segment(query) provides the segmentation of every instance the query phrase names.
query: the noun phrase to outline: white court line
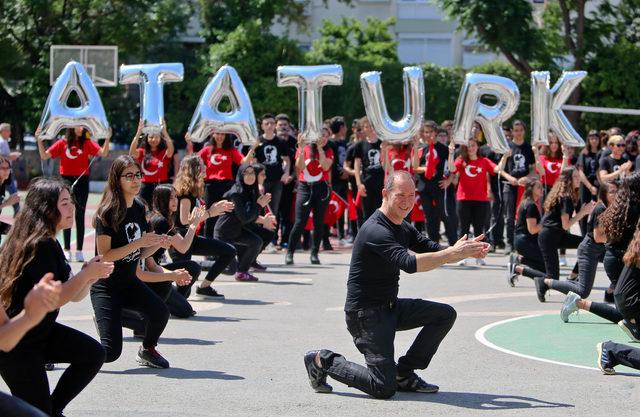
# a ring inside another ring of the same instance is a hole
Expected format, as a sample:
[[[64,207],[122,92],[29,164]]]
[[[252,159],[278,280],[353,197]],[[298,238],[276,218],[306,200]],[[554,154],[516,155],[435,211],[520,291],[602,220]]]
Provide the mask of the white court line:
[[[485,334],[490,329],[499,325],[519,320],[542,316],[544,314],[533,314],[535,315],[530,315],[507,319],[489,324],[479,329],[475,333],[475,337],[479,342],[488,347],[504,353],[524,358],[552,364],[577,368],[582,369],[599,371],[599,369],[595,367],[590,367],[551,360],[524,354],[507,349],[496,345],[486,339]]]

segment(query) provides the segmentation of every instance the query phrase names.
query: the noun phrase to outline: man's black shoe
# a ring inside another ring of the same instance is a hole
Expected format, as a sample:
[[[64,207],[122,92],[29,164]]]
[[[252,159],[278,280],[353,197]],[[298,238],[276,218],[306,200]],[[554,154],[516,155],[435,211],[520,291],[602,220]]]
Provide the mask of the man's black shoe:
[[[197,287],[196,290],[196,294],[197,294],[203,297],[207,297],[217,299],[224,299],[224,295],[220,293],[219,294],[216,290],[209,286],[210,287]]]
[[[304,362],[307,372],[309,380],[311,386],[316,392],[321,393],[332,393],[332,387],[326,383],[326,373],[315,364],[315,358],[319,351],[310,351],[304,354]]]
[[[285,264],[288,265],[293,265],[294,262],[293,253],[289,252],[287,252],[285,256]]]
[[[536,277],[534,280],[536,289],[537,297],[540,302],[544,302],[547,300],[546,299],[545,295],[548,289],[547,285],[544,282],[544,278],[540,277]]]
[[[397,376],[396,380],[398,388],[398,391],[412,392],[429,393],[437,393],[440,388],[436,385],[427,383],[416,374],[412,373],[411,375],[405,377]]]
[[[605,290],[604,297],[604,302],[609,303],[614,303],[614,297],[613,292],[609,292]]]

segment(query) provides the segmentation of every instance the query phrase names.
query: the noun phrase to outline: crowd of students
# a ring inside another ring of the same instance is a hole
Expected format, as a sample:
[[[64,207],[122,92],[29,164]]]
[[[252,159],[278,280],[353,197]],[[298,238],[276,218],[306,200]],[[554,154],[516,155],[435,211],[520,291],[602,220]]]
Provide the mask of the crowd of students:
[[[104,362],[116,361],[122,352],[122,327],[130,328],[141,341],[136,360],[143,365],[167,369],[169,362],[156,349],[170,315],[186,318],[196,314],[187,300],[204,269],[208,271],[194,290],[199,297],[224,298],[212,285],[221,273],[234,274],[237,281],[258,281],[253,273],[267,269],[257,261],[261,252],[285,251],[285,264],[293,264],[295,251],[310,247],[310,263],[320,264],[319,251],[333,248],[328,236],[335,231],[340,246],[350,245],[360,225],[379,208],[385,177],[398,170],[414,175],[418,193],[412,213],[406,218],[434,242],[441,242],[441,223],[449,245],[467,234],[486,235],[494,250],[503,247],[510,256],[507,271],[508,284],[515,286],[520,275],[534,279],[538,299],[544,303],[547,291],[554,290],[567,294],[561,313],[563,321],[580,308],[616,322],[632,339],[640,341],[640,223],[640,174],[635,173],[640,133],[635,130],[624,137],[616,127],[604,132],[589,131],[587,146],[577,155],[550,133],[548,146],[531,146],[525,139],[525,124],[519,120],[504,129],[511,151],[498,156],[484,142],[479,124],[466,145],[456,145],[451,139],[452,122],[425,122],[418,135],[396,144],[379,140],[366,117],[352,122],[350,139],[342,116],[325,121],[320,139],[313,144],[294,131],[287,115],[265,114],[261,119],[261,135],[255,144],[244,145],[228,134],[213,132],[209,143],[197,144],[186,134],[186,155],[179,156],[165,125],[160,134],[143,134],[140,123],[127,155],[117,157],[111,165],[98,209],[91,221],[96,231],[96,255],[74,276],[68,261],[84,262],[83,243],[90,168],[94,157],[108,156],[110,136],[99,146],[83,128],[71,128],[47,149],[36,131],[41,159],[60,158],[60,178],[39,178],[31,182],[13,225],[0,224],[0,233],[7,235],[0,250],[0,374],[14,395],[50,415],[61,415],[65,406],[92,380]],[[56,322],[59,307],[70,301],[77,301],[90,294],[99,341]],[[632,348],[608,342],[598,345],[601,370],[610,374],[618,363],[640,368],[640,355]],[[19,203],[10,164],[19,154],[0,155],[0,208]],[[589,300],[598,261],[602,261],[611,283],[602,303]],[[578,248],[578,260],[567,280],[559,280],[563,249]],[[48,363],[70,363],[50,395],[44,366]],[[70,230],[75,222],[77,233],[76,253],[72,255]],[[325,214],[333,201],[342,208],[335,217]],[[64,249],[55,238],[58,232],[64,233]],[[19,400],[1,396],[0,411],[7,401]],[[207,261],[196,262],[192,255],[206,256]],[[582,235],[569,232],[578,223]]]

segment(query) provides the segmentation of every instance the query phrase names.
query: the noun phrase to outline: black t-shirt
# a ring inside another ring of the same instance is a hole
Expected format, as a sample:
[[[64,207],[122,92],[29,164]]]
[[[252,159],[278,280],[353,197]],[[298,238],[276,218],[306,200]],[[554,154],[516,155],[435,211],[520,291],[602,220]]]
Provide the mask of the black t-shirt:
[[[176,213],[175,224],[175,228],[182,234],[186,233],[186,229],[187,229],[189,225],[185,225],[181,222],[179,213],[181,201],[186,198],[189,202],[189,214],[193,209],[195,207],[200,207],[200,199],[191,195],[186,195],[184,196],[178,196],[178,213]]]
[[[537,223],[539,222],[541,217],[540,212],[535,202],[531,200],[525,200],[520,206],[518,212],[518,217],[515,229],[515,234],[520,234],[528,236],[533,236],[529,232],[527,226],[527,218],[535,218]]]
[[[545,214],[542,221],[544,227],[552,228],[556,229],[563,230],[561,215],[567,214],[571,217],[574,211],[574,205],[572,199],[568,197],[563,197],[548,211]]]
[[[577,165],[582,168],[585,175],[591,184],[596,184],[597,180],[597,175],[599,168],[599,163],[597,153],[591,152],[581,153],[578,158]]]
[[[354,167],[355,155],[357,145],[357,141],[347,146],[345,159],[350,165],[352,169]],[[351,185],[354,195],[354,199],[357,191],[357,184],[354,176],[349,176],[349,181]]]
[[[42,239],[36,246],[34,258],[25,266],[23,272],[14,283],[12,292],[11,303],[7,311],[8,317],[13,317],[19,314],[24,308],[24,300],[27,295],[34,285],[38,283],[45,274],[50,272],[54,274],[54,279],[64,283],[71,277],[71,268],[65,259],[63,251],[58,241],[52,238]],[[57,318],[59,310],[55,310],[46,314],[43,320],[26,334],[20,342],[21,345],[27,344],[47,335]]]
[[[535,158],[530,144],[526,142],[520,145],[510,142],[509,144],[512,154],[507,160],[505,170],[509,174],[516,178],[521,178],[527,176],[530,171],[530,166],[535,163]]]
[[[405,221],[400,225],[396,225],[387,218],[380,210],[376,210],[363,225],[359,231],[354,243],[347,286],[347,294],[345,306],[345,311],[351,311],[392,302],[397,300],[399,275],[401,269],[408,273],[415,273],[417,268],[416,257],[407,250],[409,249],[417,253],[434,252],[443,249],[440,245],[430,240],[409,223]]]
[[[265,139],[262,135],[259,139],[260,145],[255,150],[255,159],[265,166],[266,182],[274,182],[279,181],[284,173],[284,171],[282,167],[283,157],[290,157],[289,148],[286,143],[276,136],[275,136],[270,140]]]
[[[448,147],[438,141],[434,145],[434,149],[438,160],[434,174],[431,179],[427,179],[424,174],[416,174],[417,182],[417,189],[420,193],[426,189],[440,189],[439,182],[443,179],[446,165],[449,153]],[[419,165],[426,168],[426,164],[429,157],[429,144],[421,146],[419,150]]]
[[[234,203],[234,210],[221,215],[216,222],[214,232],[214,236],[218,239],[226,241],[231,241],[241,235],[243,227],[247,226],[255,222],[262,210],[261,206],[257,203],[256,199],[247,193],[233,193],[232,195],[225,197]]]
[[[340,178],[343,172],[343,164],[347,158],[347,140],[333,140],[328,141],[332,148],[334,155],[334,162],[332,165],[332,184],[341,184],[346,182],[346,180]]]
[[[176,231],[175,227],[171,228],[167,219],[159,215],[155,215],[150,221],[150,225],[153,232],[157,234],[166,234],[170,236],[175,235]],[[164,255],[166,250],[163,248],[159,248],[152,256],[157,264],[163,264]]]
[[[599,165],[599,170],[606,170],[607,173],[611,173],[619,170],[621,165],[628,161],[628,160],[623,154],[620,159],[615,159],[608,155],[609,156],[604,156],[600,158]]]
[[[355,158],[361,158],[362,174],[362,181],[366,187],[381,188],[384,181],[384,171],[381,159],[381,141],[377,140],[374,144],[366,140],[362,140],[356,144],[355,151]]]
[[[146,210],[143,204],[136,198],[131,207],[127,208],[125,217],[117,229],[103,223],[100,218],[96,218],[96,236],[106,235],[111,237],[111,249],[122,247],[137,239],[141,238],[142,233],[149,231],[148,223],[145,216]],[[140,260],[140,252],[139,248],[123,258],[114,262],[114,269],[111,275],[107,279],[100,281],[107,285],[118,287],[123,287],[137,278],[135,273]]]
[[[587,226],[587,235],[594,241],[594,237],[593,233],[594,229],[598,224],[598,219],[601,214],[606,210],[606,206],[602,202],[598,202],[588,217]]]

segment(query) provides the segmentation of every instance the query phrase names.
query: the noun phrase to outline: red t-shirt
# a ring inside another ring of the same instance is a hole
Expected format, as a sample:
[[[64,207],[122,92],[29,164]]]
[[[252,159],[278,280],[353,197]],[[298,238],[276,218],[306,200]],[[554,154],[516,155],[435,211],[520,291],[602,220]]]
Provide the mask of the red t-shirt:
[[[166,149],[152,151],[151,156],[146,162],[145,159],[145,153],[144,148],[138,148],[138,161],[141,165],[143,176],[142,183],[159,183],[168,181],[169,177],[168,173],[171,160],[172,159],[167,157]]]
[[[60,174],[64,176],[79,176],[84,174],[88,168],[89,164],[89,156],[94,156],[98,154],[101,148],[97,143],[89,139],[85,139],[81,149],[76,146],[67,147],[67,139],[58,139],[52,146],[48,148],[48,151],[53,158],[60,158]]]
[[[298,178],[300,182],[314,183],[320,181],[329,181],[329,174],[331,170],[331,166],[328,170],[323,170],[317,158],[312,158],[312,152],[310,144],[309,145],[304,146],[304,152],[305,168],[299,172]],[[333,161],[334,158],[332,149],[325,145],[325,157]],[[296,152],[296,159],[300,152],[300,148],[298,148]]]
[[[456,198],[458,200],[483,201],[489,201],[488,191],[487,193],[488,181],[487,174],[495,175],[494,170],[496,166],[492,161],[484,157],[479,157],[466,163],[461,158],[457,158],[454,163],[456,170],[459,174],[459,180]]]
[[[541,177],[542,182],[549,187],[553,186],[560,174],[561,170],[562,162],[562,158],[555,158],[543,156],[541,155],[539,158],[542,165],[544,169],[544,172],[538,173]]]
[[[412,174],[413,170],[411,163],[411,158],[413,150],[409,151],[408,147],[404,146],[398,149],[391,147],[388,149],[387,156],[390,165],[394,171],[407,171]]]
[[[213,149],[211,145],[207,145],[198,153],[206,165],[206,180],[234,180],[232,169],[233,164],[240,166],[244,157],[236,148],[228,149],[217,148]]]

